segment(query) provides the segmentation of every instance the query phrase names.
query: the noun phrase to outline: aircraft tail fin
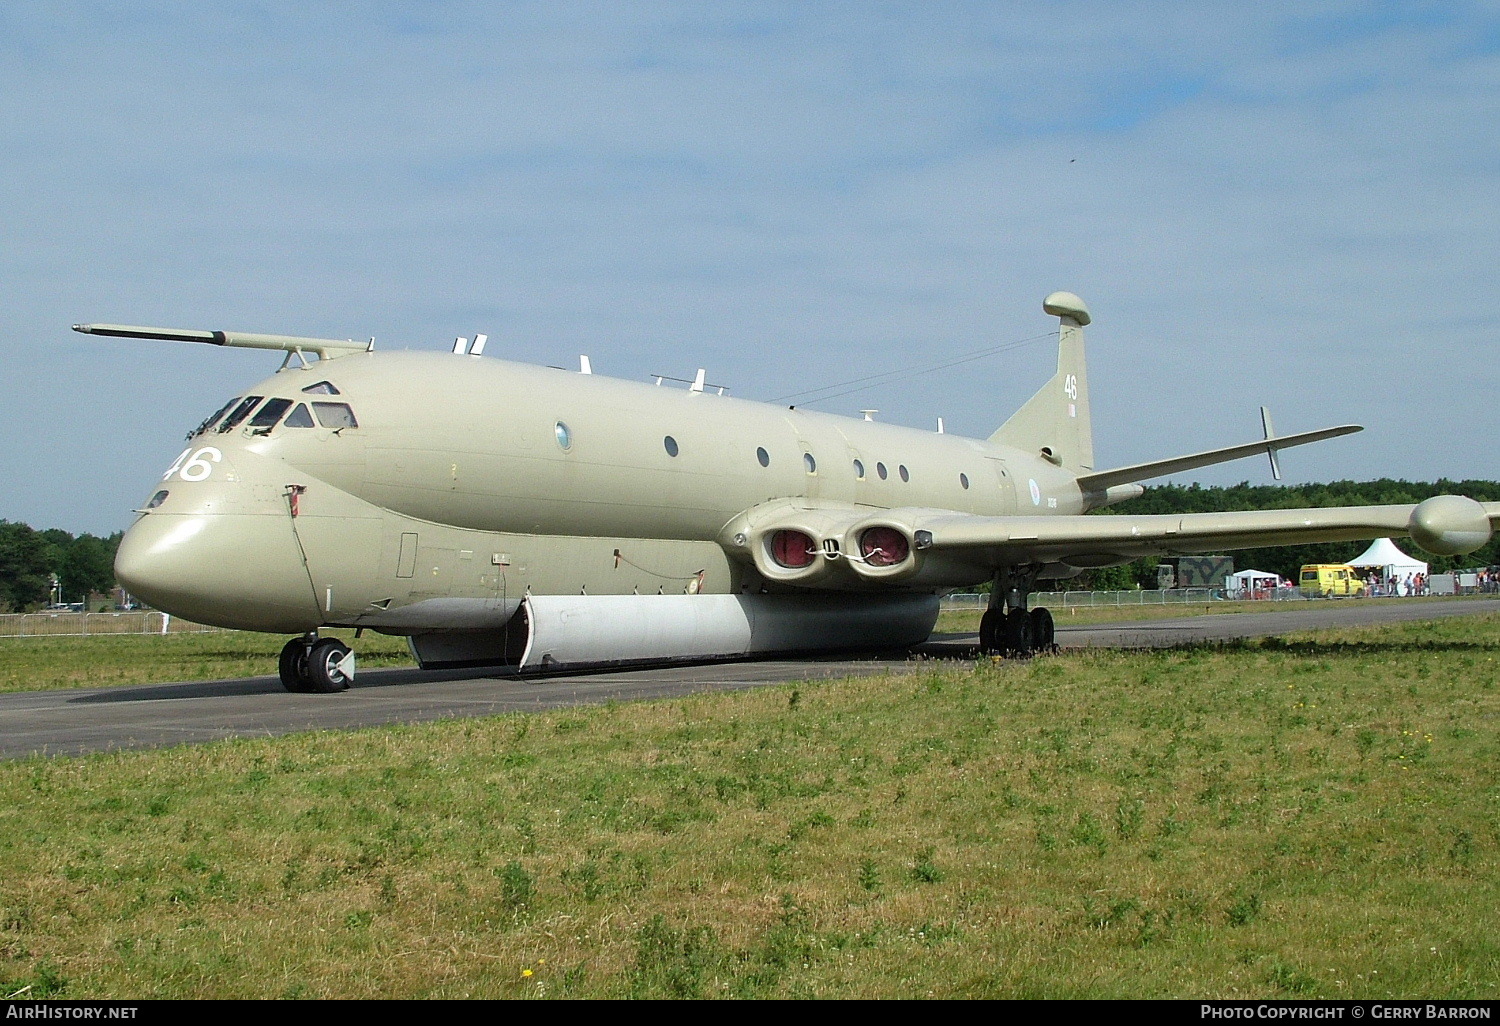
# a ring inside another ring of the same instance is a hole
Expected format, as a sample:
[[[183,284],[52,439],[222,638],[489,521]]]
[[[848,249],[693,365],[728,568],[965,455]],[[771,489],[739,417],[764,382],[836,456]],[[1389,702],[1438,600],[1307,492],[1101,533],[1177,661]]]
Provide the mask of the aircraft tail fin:
[[[990,436],[989,441],[1035,453],[1076,474],[1089,474],[1094,468],[1091,422],[1082,328],[1092,322],[1087,307],[1078,296],[1067,292],[1054,292],[1044,300],[1043,309],[1060,320],[1058,368],[1056,374],[997,430]]]

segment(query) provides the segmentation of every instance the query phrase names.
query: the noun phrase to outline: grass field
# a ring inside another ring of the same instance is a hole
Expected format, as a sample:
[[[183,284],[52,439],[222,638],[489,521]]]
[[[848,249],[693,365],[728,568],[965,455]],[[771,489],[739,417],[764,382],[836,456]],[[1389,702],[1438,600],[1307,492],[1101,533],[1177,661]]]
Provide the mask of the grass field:
[[[1084,651],[1024,662],[959,663],[915,676],[817,682],[656,702],[0,765],[0,990],[24,997],[861,997],[1495,997],[1500,991],[1500,687],[1500,617],[1489,616],[1209,647],[1143,652]]]
[[[0,692],[7,692],[235,678],[276,674],[278,654],[287,636],[231,631],[203,633],[99,635],[84,638],[35,636],[0,638]],[[1208,604],[1086,607],[1056,611],[1058,624],[1067,626],[1238,612],[1282,612],[1311,604],[1260,602],[1217,602]],[[356,648],[360,668],[415,666],[404,639],[368,633],[356,642],[351,631],[337,630],[323,633],[341,637]],[[941,613],[936,629],[937,633],[976,633],[979,627],[979,610],[954,610]],[[1422,603],[1426,599],[1381,601]]]
[[[104,635],[88,637],[29,637],[0,639],[0,692],[26,691],[195,680],[212,680],[276,674],[278,655],[288,636],[232,631],[159,635]],[[359,668],[415,665],[404,639],[368,634],[355,643],[352,631],[324,631],[356,645]]]

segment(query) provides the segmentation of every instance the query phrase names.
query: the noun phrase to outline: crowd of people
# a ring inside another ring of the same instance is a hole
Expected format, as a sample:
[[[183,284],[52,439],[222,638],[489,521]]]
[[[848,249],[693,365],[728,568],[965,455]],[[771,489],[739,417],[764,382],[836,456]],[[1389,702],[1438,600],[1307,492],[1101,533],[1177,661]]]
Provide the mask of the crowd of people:
[[[1426,573],[1408,573],[1403,577],[1394,573],[1384,578],[1378,571],[1373,571],[1365,580],[1365,597],[1410,597],[1430,594],[1430,584]]]
[[[1383,576],[1377,571],[1373,571],[1365,580],[1365,596],[1370,597],[1405,597],[1431,595],[1431,586],[1427,573],[1407,573],[1404,577],[1399,574]],[[1492,567],[1483,567],[1476,570],[1453,572],[1453,594],[1487,594],[1500,593],[1500,569]]]

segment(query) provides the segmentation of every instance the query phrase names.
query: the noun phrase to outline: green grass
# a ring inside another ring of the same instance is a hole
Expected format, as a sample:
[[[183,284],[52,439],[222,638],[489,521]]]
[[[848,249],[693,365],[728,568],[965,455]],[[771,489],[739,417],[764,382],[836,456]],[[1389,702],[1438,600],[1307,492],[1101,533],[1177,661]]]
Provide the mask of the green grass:
[[[1317,600],[1313,601],[1219,601],[1203,603],[1137,604],[1061,607],[1051,607],[1058,626],[1079,626],[1109,623],[1181,618],[1190,616],[1247,613],[1292,613],[1325,609],[1335,602],[1379,602],[1383,606],[1387,604],[1425,604],[1437,601],[1464,601],[1489,599],[1489,594],[1456,598],[1446,597]],[[977,633],[982,610],[953,609],[941,612],[936,630],[941,633]],[[1048,599],[1046,595],[1032,595],[1033,603],[1045,604]]]
[[[199,680],[214,680],[276,674],[278,654],[287,636],[233,631],[160,635],[98,635],[87,637],[0,637],[0,692],[26,691]],[[1301,604],[1220,602],[1194,605],[1091,607],[1055,611],[1059,626],[1067,626],[1180,617],[1214,613],[1278,611],[1323,607],[1316,603]],[[352,630],[325,631],[354,645],[361,669],[415,665],[404,639],[369,633],[354,642]],[[954,610],[941,613],[936,633],[977,633],[980,610]]]
[[[30,997],[865,997],[1490,998],[1500,992],[1500,776],[1500,617],[1488,616],[1159,652],[1082,651],[1046,659],[954,665],[906,676],[815,682],[654,702],[89,757],[0,762],[0,990]]]
[[[0,639],[0,692],[26,691],[230,678],[277,674],[277,657],[288,636],[232,631],[154,635],[103,635],[87,637],[33,637]],[[368,634],[355,643],[352,631],[324,631],[356,646],[360,668],[415,665],[404,639]]]

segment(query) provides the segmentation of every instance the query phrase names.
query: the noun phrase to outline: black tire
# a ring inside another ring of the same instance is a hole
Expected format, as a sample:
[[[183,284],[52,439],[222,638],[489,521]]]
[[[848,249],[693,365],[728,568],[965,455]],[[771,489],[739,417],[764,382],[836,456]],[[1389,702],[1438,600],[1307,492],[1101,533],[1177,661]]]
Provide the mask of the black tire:
[[[1030,656],[1033,648],[1031,615],[1025,609],[1012,609],[1006,616],[1004,627],[1006,653],[1021,657]]]
[[[280,654],[278,666],[280,679],[286,689],[291,692],[298,693],[310,692],[312,688],[308,673],[308,646],[301,638],[294,638],[285,645]]]
[[[1052,652],[1055,648],[1055,627],[1054,618],[1048,609],[1039,607],[1030,612],[1032,644],[1036,651],[1043,652]]]
[[[307,656],[309,689],[319,693],[334,693],[350,688],[350,678],[337,666],[351,650],[336,638],[326,638],[314,643]]]
[[[999,627],[1000,623],[1003,619],[1003,611],[992,608],[986,610],[982,616],[979,629],[979,643],[981,654],[993,654],[1000,650]]]

